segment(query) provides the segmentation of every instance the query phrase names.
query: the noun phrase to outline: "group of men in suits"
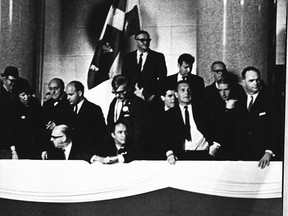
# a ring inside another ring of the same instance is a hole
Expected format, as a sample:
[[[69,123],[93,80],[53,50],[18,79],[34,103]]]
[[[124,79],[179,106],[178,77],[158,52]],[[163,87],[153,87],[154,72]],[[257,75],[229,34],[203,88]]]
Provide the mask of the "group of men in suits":
[[[63,158],[63,148],[71,153],[71,157],[65,153],[65,159],[84,159],[91,163],[98,162],[104,163],[127,162],[137,159],[167,159],[170,164],[175,164],[177,160],[208,160],[212,159],[227,160],[257,160],[261,168],[267,166],[277,151],[274,144],[278,133],[273,130],[273,113],[273,103],[268,96],[266,89],[260,85],[260,71],[254,67],[246,67],[242,73],[242,85],[238,84],[227,71],[225,63],[218,61],[212,63],[211,70],[215,81],[210,85],[205,87],[203,77],[191,74],[195,59],[192,55],[185,53],[178,57],[178,72],[167,77],[167,71],[164,54],[153,51],[149,48],[151,39],[149,33],[145,31],[139,31],[135,36],[135,42],[137,50],[125,55],[123,61],[122,74],[114,76],[112,83],[112,92],[116,95],[109,107],[106,125],[101,108],[87,100],[84,96],[84,85],[78,81],[71,81],[65,88],[64,83],[61,79],[55,78],[48,83],[50,99],[43,104],[43,121],[44,127],[43,138],[42,159]],[[51,148],[51,141],[55,144]]]

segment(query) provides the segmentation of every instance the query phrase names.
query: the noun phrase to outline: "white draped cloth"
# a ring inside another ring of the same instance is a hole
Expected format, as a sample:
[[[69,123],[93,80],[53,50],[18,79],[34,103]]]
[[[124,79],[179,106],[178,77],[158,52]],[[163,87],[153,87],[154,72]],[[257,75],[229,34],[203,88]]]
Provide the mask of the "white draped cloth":
[[[135,161],[127,164],[104,165],[99,163],[93,164],[89,164],[83,161],[48,161],[26,160],[0,160],[0,198],[28,201],[45,202],[55,202],[62,203],[96,201],[105,200],[125,197],[149,192],[168,187],[198,193],[225,197],[252,198],[282,198],[282,162],[272,162],[269,167],[262,169],[257,168],[258,162],[228,161],[177,161],[176,165],[170,165],[165,161]]]

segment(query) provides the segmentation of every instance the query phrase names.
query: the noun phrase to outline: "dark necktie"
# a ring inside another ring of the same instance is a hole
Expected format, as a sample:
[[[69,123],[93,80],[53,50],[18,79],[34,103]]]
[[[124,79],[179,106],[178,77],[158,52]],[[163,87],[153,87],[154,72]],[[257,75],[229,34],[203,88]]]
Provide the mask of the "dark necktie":
[[[253,96],[250,96],[251,99],[248,106],[248,110],[250,113],[251,108],[253,104]]]
[[[142,68],[142,64],[143,58],[142,60],[143,54],[142,52],[139,57],[138,68],[139,66],[139,70],[141,73]]]
[[[74,107],[74,113],[77,114],[78,108],[78,106],[76,104]]]
[[[186,140],[191,141],[190,125],[190,121],[189,117],[188,106],[186,106],[184,107],[185,111],[185,131],[186,137],[185,135]]]

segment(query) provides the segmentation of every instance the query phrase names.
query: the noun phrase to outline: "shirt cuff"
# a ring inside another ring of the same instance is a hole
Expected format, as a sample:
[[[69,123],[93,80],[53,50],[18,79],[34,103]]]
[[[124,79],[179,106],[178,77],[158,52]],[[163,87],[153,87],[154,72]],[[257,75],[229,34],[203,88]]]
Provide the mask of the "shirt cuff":
[[[124,163],[125,161],[125,159],[122,154],[117,155],[118,157],[118,162],[120,163]]]
[[[166,152],[166,156],[167,158],[172,155],[174,154],[172,150],[170,150]]]
[[[275,154],[270,150],[265,150],[265,153],[267,153],[271,154],[272,157],[275,157]]]
[[[90,163],[93,163],[96,158],[96,154],[95,156],[94,154],[90,160]]]

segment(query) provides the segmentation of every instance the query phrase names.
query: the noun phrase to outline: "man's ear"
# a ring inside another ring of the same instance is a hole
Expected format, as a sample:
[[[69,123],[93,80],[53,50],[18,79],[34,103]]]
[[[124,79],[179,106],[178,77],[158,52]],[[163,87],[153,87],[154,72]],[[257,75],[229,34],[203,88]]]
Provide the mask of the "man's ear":
[[[175,96],[178,100],[178,94],[179,93],[175,92]]]
[[[112,131],[111,135],[113,139],[115,139],[115,135]]]
[[[162,95],[160,96],[162,101],[164,102],[165,101],[165,97]]]
[[[81,98],[83,96],[83,92],[82,91],[78,91],[78,94]]]

